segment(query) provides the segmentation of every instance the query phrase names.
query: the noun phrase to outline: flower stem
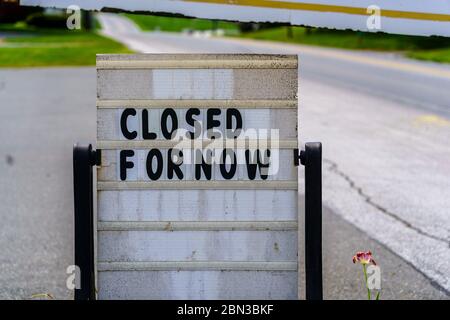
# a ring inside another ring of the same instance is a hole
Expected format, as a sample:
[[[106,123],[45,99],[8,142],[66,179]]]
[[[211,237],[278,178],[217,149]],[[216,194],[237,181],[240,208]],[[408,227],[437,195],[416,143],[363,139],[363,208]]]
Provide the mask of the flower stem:
[[[363,263],[363,268],[365,283],[367,290],[368,300],[371,300],[371,294],[368,284],[368,278],[366,269],[366,265],[364,264]]]

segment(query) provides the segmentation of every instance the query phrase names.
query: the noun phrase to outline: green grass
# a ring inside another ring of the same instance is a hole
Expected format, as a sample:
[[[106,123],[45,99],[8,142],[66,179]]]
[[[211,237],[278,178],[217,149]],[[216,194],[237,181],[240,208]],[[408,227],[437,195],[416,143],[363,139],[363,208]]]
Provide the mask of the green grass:
[[[349,49],[372,50],[402,52],[408,57],[439,62],[450,62],[450,38],[438,37],[425,37],[387,34],[383,33],[372,33],[319,29],[309,29],[301,27],[275,27],[240,34],[239,37],[263,40],[278,41],[292,43],[313,45]]]
[[[156,30],[175,32],[180,32],[186,29],[195,30],[201,30],[224,29],[226,35],[253,39],[274,41],[330,47],[347,49],[370,50],[400,52],[411,58],[450,63],[450,38],[438,37],[427,37],[396,35],[381,33],[371,33],[340,30],[318,29],[310,28],[263,25],[263,29],[256,31],[240,32],[238,24],[230,22],[213,22],[209,20],[142,15],[124,13],[123,15],[132,20],[143,30],[149,31]]]
[[[110,39],[100,36],[94,32],[62,30],[48,30],[28,28],[23,26],[0,25],[0,31],[14,32],[13,36],[0,40],[0,67],[26,67],[49,66],[70,66],[95,65],[95,57],[97,53],[129,53],[130,51],[122,45]]]
[[[443,63],[450,63],[450,47],[448,48],[429,50],[426,51],[424,50],[408,52],[407,55],[408,57],[422,60],[426,60],[431,61]]]
[[[205,30],[222,29],[229,32],[238,31],[236,23],[220,21],[216,22],[210,20],[204,19],[178,18],[173,17],[155,16],[146,15],[128,14],[123,14],[123,15],[135,22],[143,31],[152,31],[156,30],[172,32],[180,32],[186,29],[197,30]]]
[[[450,47],[450,38],[438,37],[426,37],[412,36],[396,35],[381,33],[371,33],[348,31],[317,29],[314,30],[301,27],[278,27],[276,28],[264,29],[257,31],[244,33],[240,35],[241,37],[264,40],[268,40],[315,45],[353,49],[364,49],[390,51],[439,48],[444,47]],[[289,29],[292,29],[289,35]]]

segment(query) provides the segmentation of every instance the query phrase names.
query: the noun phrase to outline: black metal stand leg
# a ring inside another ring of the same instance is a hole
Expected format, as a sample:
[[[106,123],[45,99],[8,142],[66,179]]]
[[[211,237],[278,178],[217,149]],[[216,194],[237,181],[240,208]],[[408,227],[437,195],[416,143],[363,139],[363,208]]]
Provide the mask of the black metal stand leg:
[[[73,152],[74,193],[75,235],[75,264],[79,269],[79,274],[75,275],[80,277],[79,281],[80,287],[75,289],[75,300],[95,300],[94,247],[93,220],[93,167],[96,163],[95,158],[95,151],[92,150],[92,145],[84,146],[74,145]]]
[[[300,157],[301,162],[305,167],[305,262],[306,284],[306,300],[323,300],[322,269],[322,145],[318,141],[317,143],[306,143],[305,150],[301,152]]]

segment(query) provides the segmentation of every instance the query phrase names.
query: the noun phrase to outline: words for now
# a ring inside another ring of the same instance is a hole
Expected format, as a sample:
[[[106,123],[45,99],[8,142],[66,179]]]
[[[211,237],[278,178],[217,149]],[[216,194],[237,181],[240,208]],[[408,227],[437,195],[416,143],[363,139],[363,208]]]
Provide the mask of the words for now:
[[[183,170],[189,164],[193,166],[194,176],[195,180],[201,180],[203,175],[207,180],[211,180],[214,165],[218,165],[221,176],[226,180],[233,179],[237,173],[238,164],[244,168],[242,175],[246,172],[248,179],[253,180],[259,175],[262,180],[266,180],[269,175],[277,174],[279,165],[278,156],[272,157],[270,149],[261,150],[257,149],[250,149],[242,150],[243,157],[242,161],[238,161],[235,150],[231,149],[227,149],[219,150],[218,156],[213,154],[217,150],[207,150],[209,153],[202,152],[202,150],[197,150],[193,153],[194,161],[189,160],[184,167],[184,158],[183,151],[178,149],[165,149],[168,154],[163,154],[162,150],[154,148],[148,150],[145,160],[145,170],[146,174],[150,180],[158,180],[165,176],[168,180],[175,179],[182,180],[187,178]],[[127,180],[127,172],[135,167],[135,158],[136,151],[132,150],[121,150],[119,153],[119,162],[120,180]],[[278,153],[275,150],[274,154]]]

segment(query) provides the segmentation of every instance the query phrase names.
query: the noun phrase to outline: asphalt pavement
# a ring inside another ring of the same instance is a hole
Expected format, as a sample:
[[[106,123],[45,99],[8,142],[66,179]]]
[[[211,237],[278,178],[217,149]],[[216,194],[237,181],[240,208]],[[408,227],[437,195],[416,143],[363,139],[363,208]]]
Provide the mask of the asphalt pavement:
[[[74,234],[73,213],[72,162],[72,145],[76,142],[94,142],[96,135],[96,117],[95,108],[96,86],[96,74],[94,68],[37,68],[33,69],[0,69],[0,217],[1,221],[0,242],[0,299],[30,299],[35,294],[49,293],[56,298],[71,298],[73,293],[66,288],[66,268],[73,263],[73,238]]]
[[[299,133],[301,141],[322,141],[324,148],[324,282],[326,298],[364,298],[361,270],[350,262],[355,250],[371,249],[382,269],[382,299],[447,299],[450,288],[450,144],[450,67],[413,61],[396,56],[232,39],[221,39],[161,33],[143,33],[118,16],[102,15],[105,33],[142,52],[237,52],[298,53],[300,58],[299,115]],[[2,224],[0,235],[0,298],[26,299],[37,293],[49,293],[60,299],[71,298],[73,293],[66,288],[66,268],[73,260],[72,144],[78,141],[94,142],[96,125],[95,106],[96,77],[94,68],[0,69],[0,217]]]

